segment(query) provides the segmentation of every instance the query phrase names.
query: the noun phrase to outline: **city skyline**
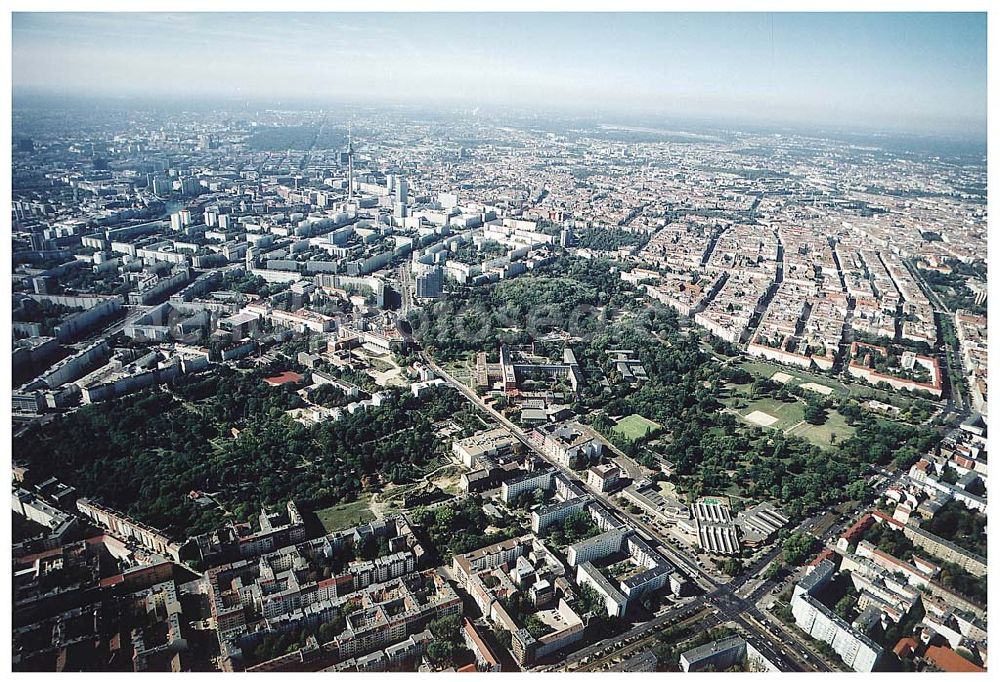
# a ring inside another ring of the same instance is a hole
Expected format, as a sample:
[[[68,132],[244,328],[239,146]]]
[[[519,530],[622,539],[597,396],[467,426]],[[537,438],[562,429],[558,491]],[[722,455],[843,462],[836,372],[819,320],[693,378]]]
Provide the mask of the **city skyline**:
[[[565,14],[183,13],[193,0],[174,0],[162,14],[13,14],[10,195],[11,671],[26,672],[584,672],[986,672],[988,668],[988,190],[985,14]]]
[[[986,14],[821,13],[597,14],[469,14],[53,13],[13,13],[13,86],[16,91],[132,97],[302,98],[369,101],[379,103],[501,106],[706,120],[725,123],[837,126],[847,129],[986,137]]]

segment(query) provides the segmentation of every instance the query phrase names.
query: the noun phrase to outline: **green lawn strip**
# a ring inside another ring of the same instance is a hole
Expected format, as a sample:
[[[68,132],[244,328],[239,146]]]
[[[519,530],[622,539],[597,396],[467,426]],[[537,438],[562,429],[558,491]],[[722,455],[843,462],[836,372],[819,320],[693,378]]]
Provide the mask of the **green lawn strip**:
[[[622,419],[613,427],[613,431],[620,434],[629,441],[634,441],[644,436],[649,432],[661,428],[658,424],[637,414],[632,414]]]
[[[769,428],[785,430],[803,420],[804,406],[799,401],[785,402],[771,398],[763,398],[749,403],[738,412],[746,423],[756,425],[745,417],[757,410],[778,419]]]
[[[369,503],[367,498],[315,511],[317,516],[325,531],[329,533],[352,527],[371,520],[375,518],[374,514],[369,510]]]

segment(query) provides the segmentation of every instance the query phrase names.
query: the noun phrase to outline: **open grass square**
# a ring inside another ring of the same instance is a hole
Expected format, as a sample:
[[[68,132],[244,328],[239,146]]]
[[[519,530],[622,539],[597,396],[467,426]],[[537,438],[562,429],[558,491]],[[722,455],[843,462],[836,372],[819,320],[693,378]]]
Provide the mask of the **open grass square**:
[[[613,431],[630,441],[634,441],[646,435],[650,432],[661,428],[660,425],[638,414],[633,414],[623,418],[613,427]]]
[[[326,533],[330,533],[352,527],[372,520],[376,517],[370,510],[367,498],[356,501],[315,511],[317,516]]]
[[[839,395],[846,395],[852,392],[850,387],[834,379],[816,374],[807,373],[787,366],[760,360],[743,360],[739,365],[754,376],[768,378],[775,382],[789,386],[799,385],[807,383],[817,386],[822,386]],[[815,388],[811,389],[817,392],[823,392]]]
[[[837,448],[837,444],[850,438],[856,431],[855,427],[848,425],[843,416],[834,410],[827,411],[828,417],[826,423],[818,426],[809,424],[804,422],[788,432],[788,435],[796,436],[809,441],[820,448],[829,449]],[[835,437],[831,443],[831,435]]]
[[[749,423],[759,426],[763,426],[783,430],[795,425],[803,419],[804,409],[803,405],[796,401],[787,403],[782,401],[770,398],[765,398],[753,401],[740,411],[740,416]],[[765,424],[766,417],[774,418],[773,422]]]

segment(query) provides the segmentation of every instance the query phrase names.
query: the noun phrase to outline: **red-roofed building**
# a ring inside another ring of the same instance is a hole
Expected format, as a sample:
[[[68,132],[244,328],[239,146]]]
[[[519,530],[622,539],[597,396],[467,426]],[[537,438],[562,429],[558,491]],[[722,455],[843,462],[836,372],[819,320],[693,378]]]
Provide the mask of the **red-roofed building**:
[[[464,618],[462,635],[466,644],[476,657],[476,664],[470,664],[475,670],[468,671],[463,668],[458,672],[471,672],[475,671],[492,672],[501,672],[502,668],[500,663],[488,644],[481,636],[474,625],[468,618]]]
[[[20,557],[15,557],[14,562],[18,567],[23,566],[28,566],[35,563],[38,560],[62,554],[64,550],[61,546],[56,548],[50,549]]]
[[[847,368],[848,374],[866,381],[874,385],[887,384],[897,390],[905,389],[925,391],[939,398],[942,392],[941,371],[939,362],[936,358],[922,355],[904,353],[902,361],[904,367],[921,366],[930,373],[930,382],[920,382],[892,374],[882,373],[867,365],[865,361],[859,361],[858,357],[860,349],[864,348],[883,357],[888,357],[888,353],[884,347],[855,341],[850,346],[849,355],[850,361]],[[907,355],[913,364],[907,365]]]
[[[457,669],[457,673],[479,672],[477,667],[475,663],[471,663]]]
[[[913,564],[921,571],[929,575],[936,575],[940,570],[940,566],[919,555],[914,554],[912,557]]]
[[[940,646],[929,646],[923,657],[944,672],[985,672],[985,669],[964,658],[952,649]]]
[[[899,640],[893,649],[893,651],[898,658],[902,659],[910,657],[918,647],[918,643],[913,637],[906,637]]]
[[[931,462],[926,459],[921,459],[910,467],[908,474],[913,481],[921,482],[921,483],[925,482],[930,474],[934,473],[934,470],[931,466]]]
[[[839,537],[837,545],[838,549],[846,552],[850,544],[856,544],[875,521],[873,514],[865,514],[854,524]]]
[[[976,461],[967,457],[957,454],[955,454],[953,458],[956,464],[966,469],[973,470],[976,468]]]
[[[818,566],[823,560],[828,560],[836,564],[837,555],[829,548],[825,548],[807,565],[812,566]]]
[[[871,513],[876,522],[882,523],[883,522],[887,523],[897,529],[901,529],[905,527],[905,524],[900,522],[892,517],[880,511],[876,510]]]
[[[910,584],[927,586],[930,576],[917,569],[912,565],[890,554],[877,549],[874,545],[866,542],[859,544],[857,554],[870,559],[876,564],[895,573],[902,573]]]
[[[107,587],[124,582],[124,575],[119,574],[102,579],[100,582],[100,587]]]
[[[295,372],[288,371],[275,376],[266,378],[265,381],[272,386],[276,386],[291,383],[296,384],[300,383],[304,380],[303,376]]]
[[[354,587],[354,576],[350,573],[343,574],[319,581],[316,586],[318,599],[326,599],[338,597],[352,591]]]

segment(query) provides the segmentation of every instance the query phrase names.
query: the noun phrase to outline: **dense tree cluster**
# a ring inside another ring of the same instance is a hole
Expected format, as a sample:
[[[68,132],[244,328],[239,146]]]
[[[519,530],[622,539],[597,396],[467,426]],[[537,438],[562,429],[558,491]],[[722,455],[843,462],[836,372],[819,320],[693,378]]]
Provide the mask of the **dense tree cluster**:
[[[409,480],[439,456],[441,447],[433,423],[462,411],[467,406],[456,391],[442,388],[420,399],[395,394],[378,409],[343,415],[339,421],[307,426],[291,419],[285,411],[303,405],[293,386],[270,386],[262,380],[280,368],[266,367],[244,372],[222,367],[211,373],[186,377],[168,392],[154,389],[123,399],[84,407],[45,426],[31,428],[14,442],[14,457],[29,464],[32,476],[42,480],[54,474],[87,495],[179,538],[214,528],[222,521],[223,510],[239,522],[253,517],[262,506],[282,505],[292,498],[305,508],[320,508],[352,500],[382,478],[399,482]],[[212,493],[219,505],[199,505],[187,497],[192,489]]]
[[[694,630],[695,626],[672,626],[658,632],[652,650],[657,659],[657,671],[674,672],[678,671],[679,659],[682,652],[715,641],[721,640],[736,634],[735,630],[725,627],[719,627],[709,630],[702,629],[698,631]]]
[[[598,534],[600,530],[593,521],[589,513],[580,511],[569,515],[560,523],[552,525],[546,532],[546,537],[557,546],[567,546]]]
[[[601,251],[615,251],[624,247],[644,247],[649,240],[651,235],[649,232],[628,230],[619,228],[582,228],[574,231],[573,236],[575,246]]]
[[[627,623],[620,618],[609,616],[607,610],[605,598],[598,593],[594,588],[586,584],[578,584],[576,588],[577,599],[574,603],[573,608],[582,618],[587,625],[590,635],[596,638],[602,638],[611,636],[622,631],[627,627]]]
[[[429,624],[429,630],[435,639],[428,645],[427,656],[430,661],[437,665],[454,665],[458,663],[462,654],[466,652],[462,637],[462,617],[456,614],[452,614],[432,620]]]
[[[987,604],[988,588],[988,580],[986,575],[977,577],[952,562],[941,562],[941,571],[937,580],[944,586],[981,604]]]
[[[577,611],[583,614],[587,614],[594,616],[607,615],[607,609],[605,600],[592,586],[585,584],[580,584],[577,590]]]
[[[804,410],[803,417],[806,422],[813,425],[822,425],[826,423],[828,417],[827,410],[827,404],[825,400],[812,399],[808,401]]]
[[[963,309],[976,314],[986,314],[986,303],[976,303],[976,296],[968,286],[967,278],[977,279],[981,284],[986,282],[986,267],[982,261],[976,261],[968,265],[964,264],[956,259],[948,259],[953,271],[947,273],[929,269],[921,269],[921,274],[925,280],[947,307],[951,310]]]
[[[922,528],[941,537],[945,538],[966,550],[985,557],[987,552],[986,517],[970,510],[961,502],[957,500],[951,500],[929,521],[922,524]]]
[[[524,276],[489,287],[466,288],[411,314],[409,321],[415,337],[441,360],[451,360],[466,352],[497,349],[500,344],[524,345],[555,330],[567,330],[576,335],[585,336],[593,333],[608,321],[609,309],[626,305],[630,297],[626,292],[631,286],[621,281],[618,273],[609,271],[606,263],[577,259],[565,259],[547,267],[541,274]]]
[[[116,269],[111,269],[97,272],[89,268],[78,268],[62,274],[58,278],[63,291],[68,292],[78,291],[102,295],[125,295],[134,288],[134,284],[130,282],[124,282]]]
[[[346,629],[346,616],[357,608],[353,602],[344,602],[336,611],[330,620],[321,624],[311,622],[307,619],[302,619],[300,627],[286,630],[268,632],[255,644],[244,651],[245,663],[251,665],[302,649],[309,637],[315,637],[320,644],[329,642]]]
[[[885,355],[877,349],[866,345],[859,345],[855,351],[851,360],[861,365],[872,369],[881,374],[895,376],[921,383],[927,383],[932,379],[929,370],[921,364],[916,363],[909,369],[904,368],[902,362],[902,356],[905,351],[904,347],[892,344],[887,346],[879,346],[885,350]],[[924,353],[929,351],[920,351]]]
[[[905,466],[935,444],[940,435],[934,430],[876,418],[851,399],[804,397],[799,389],[756,378],[733,362],[722,362],[704,349],[700,335],[685,327],[673,310],[643,297],[608,260],[565,257],[528,275],[489,286],[465,288],[411,316],[413,334],[441,361],[472,351],[496,352],[499,344],[537,342],[536,352],[558,358],[566,344],[538,340],[557,330],[578,337],[571,344],[585,375],[574,408],[618,447],[652,468],[669,461],[679,490],[693,498],[704,494],[736,494],[748,499],[777,501],[794,521],[848,499],[865,499],[864,481],[871,465]],[[60,475],[87,494],[177,536],[214,527],[225,513],[238,520],[251,518],[259,507],[295,499],[307,507],[323,507],[353,500],[368,488],[412,480],[443,451],[432,423],[445,418],[458,418],[468,406],[455,391],[438,391],[429,401],[395,396],[380,408],[311,427],[295,422],[285,412],[304,405],[294,386],[272,387],[261,380],[270,373],[292,368],[290,361],[246,372],[227,368],[178,380],[168,391],[149,391],[129,399],[83,408],[42,428],[34,427],[15,442],[15,457],[27,461],[37,476]],[[807,399],[805,420],[821,424],[834,406],[855,429],[854,435],[837,443],[837,457],[799,438],[743,424],[717,400],[727,384],[747,385],[750,398]],[[486,517],[472,497],[462,505],[420,514],[432,542],[445,557],[512,536],[518,530]],[[637,385],[618,380],[610,350],[631,350],[650,377]],[[661,428],[631,441],[613,429],[617,419],[635,414],[656,422]],[[197,505],[187,497],[189,490],[212,492],[219,505]],[[343,400],[320,387],[312,395],[323,404],[338,404]],[[367,390],[376,390],[367,377],[346,377]],[[248,280],[229,283],[254,289],[260,283]],[[491,523],[500,530],[484,532]]]
[[[871,526],[864,534],[863,539],[871,543],[879,550],[908,562],[912,557],[916,548],[910,540],[906,538],[904,534],[896,531],[884,524],[878,523]]]
[[[853,622],[859,614],[858,609],[858,601],[861,594],[850,584],[848,584],[843,595],[837,600],[833,608],[835,613],[848,622]]]
[[[902,338],[892,341],[890,344],[885,337],[871,334],[860,330],[855,330],[853,333],[854,340],[863,343],[886,348],[897,356],[901,355],[903,351],[910,350],[923,355],[930,355],[934,352],[932,346],[925,341],[915,341],[910,339]],[[886,368],[884,360],[881,368]],[[874,366],[875,359],[870,366]],[[898,366],[898,359],[895,365]]]
[[[937,579],[940,584],[976,601],[985,603],[987,595],[987,576],[976,577],[955,564],[948,562],[939,562],[942,570]],[[864,539],[872,543],[880,550],[905,561],[910,561],[914,554],[924,554],[901,532],[895,531],[884,524],[875,524],[864,533]]]
[[[480,497],[473,495],[457,503],[443,506],[433,510],[419,509],[411,517],[425,532],[432,548],[444,562],[449,563],[453,555],[464,553],[517,536],[521,530],[511,517],[505,517],[501,520],[488,517],[482,508],[484,502]],[[486,529],[492,525],[495,529],[489,533]]]
[[[507,255],[507,247],[495,241],[486,240],[477,245],[467,242],[454,247],[449,254],[449,259],[468,264],[476,264],[484,262],[493,258],[501,257]]]
[[[324,383],[311,390],[308,397],[310,401],[319,405],[330,408],[334,407],[343,406],[357,399],[349,397],[338,387],[332,384]]]
[[[258,295],[262,297],[267,297],[289,288],[289,283],[275,283],[271,284],[258,275],[243,271],[231,271],[224,274],[222,284],[223,288],[241,293]]]
[[[782,553],[784,561],[793,566],[802,564],[809,559],[816,544],[816,539],[812,536],[806,533],[794,533],[787,537],[782,544]]]
[[[275,151],[284,153],[290,150],[330,149],[337,149],[346,148],[347,140],[342,130],[330,125],[304,125],[260,126],[255,127],[246,142],[248,149],[255,151]]]
[[[552,628],[545,624],[536,614],[536,610],[526,592],[515,592],[499,600],[514,622],[519,624],[526,628],[532,636],[538,639],[552,632]]]
[[[42,323],[44,328],[51,330],[58,321],[72,313],[80,312],[84,308],[63,305],[46,300],[37,301],[29,299],[13,310],[12,317],[15,322],[27,322]]]
[[[679,488],[691,497],[707,494],[725,494],[737,484],[745,497],[778,501],[795,520],[841,501],[865,497],[856,482],[864,479],[870,465],[908,464],[935,443],[940,436],[932,430],[877,418],[849,400],[842,401],[845,419],[856,427],[855,435],[837,444],[837,458],[802,439],[741,424],[733,414],[721,410],[717,397],[724,383],[749,384],[751,398],[806,399],[809,423],[825,423],[834,401],[805,395],[799,387],[785,387],[764,378],[752,379],[744,368],[714,361],[702,347],[699,336],[684,330],[674,310],[640,297],[607,262],[568,258],[547,268],[542,274],[471,290],[443,302],[415,328],[421,341],[443,360],[465,351],[495,351],[497,343],[524,343],[557,327],[584,339],[570,344],[587,377],[577,398],[576,410],[618,448],[654,469],[662,459],[672,463]],[[646,369],[650,379],[637,386],[599,379],[616,376],[608,350],[631,349]],[[660,424],[661,430],[630,441],[613,429],[616,418],[638,414]],[[538,343],[535,351],[554,357],[561,353],[564,344]],[[549,320],[552,326],[525,323],[530,320]],[[570,311],[588,309],[586,317],[575,317]]]

